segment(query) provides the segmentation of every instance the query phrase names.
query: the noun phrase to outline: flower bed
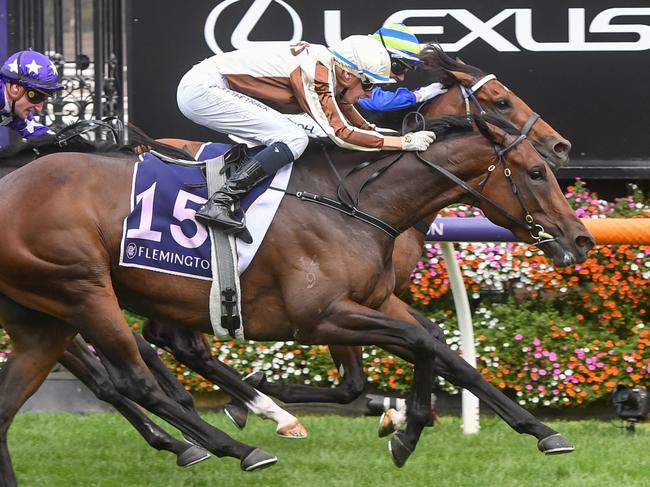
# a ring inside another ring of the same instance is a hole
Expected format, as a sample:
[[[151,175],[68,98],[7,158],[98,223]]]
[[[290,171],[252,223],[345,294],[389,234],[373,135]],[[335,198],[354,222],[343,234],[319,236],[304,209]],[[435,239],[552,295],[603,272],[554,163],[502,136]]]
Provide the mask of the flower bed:
[[[608,395],[618,382],[650,386],[650,333],[646,322],[650,296],[650,246],[599,246],[583,264],[570,269],[555,269],[540,252],[516,243],[465,243],[456,245],[456,253],[470,296],[475,300],[482,298],[475,312],[474,320],[479,370],[494,386],[514,393],[522,405],[570,406],[587,404]],[[215,356],[244,373],[264,369],[270,380],[329,386],[338,384],[338,373],[331,363],[326,347],[303,347],[290,343],[212,342],[212,351]],[[413,274],[407,301],[442,324],[451,348],[458,350],[460,342],[445,265],[437,244],[429,243]],[[631,196],[612,203],[598,199],[578,180],[566,195],[580,218],[627,217],[649,217],[650,209],[637,189]],[[412,366],[373,347],[368,347],[363,355],[368,382],[383,390],[407,391],[412,379]],[[216,387],[177,363],[165,352],[159,351],[161,357],[190,391],[210,391]],[[0,333],[0,367],[11,352],[8,338]],[[445,211],[446,215],[475,216],[475,211],[460,207]],[[127,318],[137,330],[142,319],[126,313]],[[439,378],[438,386],[448,391],[456,390]]]

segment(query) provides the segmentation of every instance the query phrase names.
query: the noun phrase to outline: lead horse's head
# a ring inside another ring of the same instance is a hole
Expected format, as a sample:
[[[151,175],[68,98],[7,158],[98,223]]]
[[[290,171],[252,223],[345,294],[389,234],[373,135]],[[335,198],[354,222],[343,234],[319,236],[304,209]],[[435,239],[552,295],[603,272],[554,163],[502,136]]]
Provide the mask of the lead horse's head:
[[[451,58],[437,45],[429,44],[423,50],[421,56],[425,66],[432,74],[432,78],[438,80],[449,88],[448,92],[421,106],[419,111],[426,118],[438,117],[442,115],[461,112],[479,114],[491,112],[506,119],[526,135],[540,153],[554,169],[564,166],[568,163],[571,144],[527,105],[522,99],[504,85],[492,74],[487,74],[478,68]]]
[[[420,160],[441,173],[463,191],[464,195],[454,201],[464,201],[480,208],[491,221],[512,231],[520,241],[537,245],[559,267],[583,262],[595,244],[595,240],[570,206],[549,166],[528,140],[506,121],[491,114],[473,116],[476,125],[483,136],[488,139],[481,150],[477,151],[472,144],[443,148],[444,138],[434,144],[426,151],[416,155]],[[441,166],[432,161],[436,151],[447,151],[447,162]],[[427,121],[427,126],[433,128],[437,122],[459,117],[446,117]]]
[[[479,205],[486,216],[496,223],[509,228],[522,241],[535,244],[552,260],[555,266],[561,267],[583,262],[595,244],[595,240],[568,203],[553,173],[540,155],[524,136],[509,134],[506,129],[488,122],[499,123],[499,118],[488,116],[474,116],[478,130],[495,144],[495,158],[479,185],[479,191],[496,204],[496,206],[483,200]],[[510,210],[511,215],[516,215],[514,221],[504,210]]]

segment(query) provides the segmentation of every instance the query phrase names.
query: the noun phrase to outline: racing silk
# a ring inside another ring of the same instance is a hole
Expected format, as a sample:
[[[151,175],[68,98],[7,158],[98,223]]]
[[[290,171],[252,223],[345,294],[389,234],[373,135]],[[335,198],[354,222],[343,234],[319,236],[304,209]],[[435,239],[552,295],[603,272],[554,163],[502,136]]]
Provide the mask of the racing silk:
[[[18,132],[22,137],[27,139],[35,137],[40,137],[46,134],[51,134],[53,133],[44,125],[35,120],[31,112],[26,119],[16,118],[11,112],[11,108],[8,100],[5,99],[5,82],[0,80],[0,106],[3,107],[0,113],[0,126],[5,126]]]
[[[227,82],[230,89],[257,99],[281,113],[290,114],[305,112],[309,114],[331,139],[340,147],[357,150],[399,149],[402,145],[399,137],[385,136],[376,131],[357,111],[352,104],[337,101],[334,57],[325,46],[303,43],[293,44],[286,43],[239,50],[213,56],[202,63],[212,63]]]
[[[416,96],[414,92],[405,87],[401,87],[394,91],[387,91],[378,87],[373,90],[370,98],[360,100],[359,105],[366,110],[375,112],[392,111],[404,109],[416,105],[417,101]]]

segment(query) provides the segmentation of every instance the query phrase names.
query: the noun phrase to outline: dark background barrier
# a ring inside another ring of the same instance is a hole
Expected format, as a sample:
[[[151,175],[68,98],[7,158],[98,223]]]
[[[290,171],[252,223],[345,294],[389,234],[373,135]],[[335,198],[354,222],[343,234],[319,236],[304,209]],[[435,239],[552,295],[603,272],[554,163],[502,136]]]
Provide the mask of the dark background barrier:
[[[176,0],[139,0],[131,3],[129,34],[129,67],[130,113],[133,121],[155,136],[173,136],[206,140],[215,138],[212,133],[183,118],[175,106],[176,85],[186,70],[218,49],[228,51],[256,41],[283,41],[301,38],[310,42],[330,44],[347,35],[371,32],[387,20],[401,20],[413,27],[422,42],[439,41],[448,52],[497,75],[502,82],[513,89],[561,133],[573,142],[572,158],[574,167],[561,171],[560,176],[566,179],[581,176],[587,179],[604,179],[605,184],[594,183],[605,193],[612,188],[612,179],[618,180],[618,191],[623,191],[620,182],[646,178],[650,160],[646,133],[650,127],[650,95],[648,89],[650,65],[647,61],[650,47],[650,9],[647,2],[629,0],[622,9],[615,0],[539,1],[514,0],[497,2],[474,0],[406,0],[399,2],[380,0],[374,2],[333,0],[319,2],[263,0],[189,1],[182,10]],[[420,73],[407,80],[412,88],[426,81],[424,74]]]
[[[447,52],[496,75],[523,98],[573,144],[571,166],[560,171],[559,176],[566,181],[580,175],[608,197],[614,188],[619,194],[625,192],[623,183],[636,180],[647,186],[650,179],[650,153],[646,133],[650,127],[650,105],[648,52],[650,48],[650,6],[647,1],[629,0],[623,3],[613,0],[538,1],[526,0],[483,1],[479,0],[406,0],[400,1],[324,0],[320,2],[291,0],[136,0],[0,0],[0,37],[6,29],[5,6],[17,21],[26,4],[36,12],[70,4],[81,10],[103,11],[113,5],[125,4],[124,27],[127,51],[116,52],[118,64],[125,58],[128,69],[128,106],[130,120],[155,137],[171,136],[203,140],[220,140],[216,134],[185,119],[176,108],[176,84],[192,65],[220,50],[227,51],[260,41],[305,40],[329,45],[348,35],[370,33],[387,21],[403,21],[413,28],[423,42],[439,41]],[[122,45],[118,31],[108,33],[114,37],[99,37],[94,26],[95,43]],[[27,37],[9,27],[9,45],[13,51]],[[407,82],[412,88],[427,82],[424,73],[414,73]],[[99,80],[98,87],[115,86],[115,80],[108,76]],[[49,32],[42,35],[45,48],[49,45]],[[119,86],[110,96],[123,94]],[[34,26],[23,25],[23,34]],[[98,26],[111,16],[104,15]]]

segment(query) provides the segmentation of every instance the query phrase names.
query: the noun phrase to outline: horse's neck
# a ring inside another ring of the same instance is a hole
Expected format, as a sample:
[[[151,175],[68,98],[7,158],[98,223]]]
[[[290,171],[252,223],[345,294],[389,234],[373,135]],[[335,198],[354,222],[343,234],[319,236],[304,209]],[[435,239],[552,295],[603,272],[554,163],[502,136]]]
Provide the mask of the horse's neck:
[[[448,91],[434,98],[422,108],[421,113],[426,118],[435,118],[447,115],[466,115],[466,108],[463,97],[459,90],[459,85],[453,85],[448,88]]]

